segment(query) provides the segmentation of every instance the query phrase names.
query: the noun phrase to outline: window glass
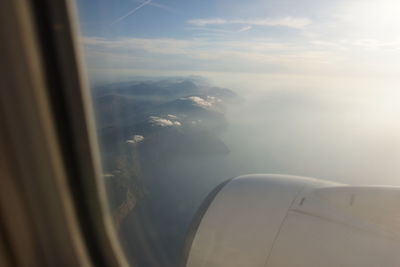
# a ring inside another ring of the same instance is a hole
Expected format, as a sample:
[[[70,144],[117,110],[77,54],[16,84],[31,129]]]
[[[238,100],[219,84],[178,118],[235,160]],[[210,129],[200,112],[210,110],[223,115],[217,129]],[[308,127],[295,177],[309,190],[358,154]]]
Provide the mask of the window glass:
[[[84,55],[94,103],[104,171],[104,181],[107,187],[110,205],[117,229],[129,260],[138,266],[178,266],[181,260],[184,243],[191,220],[207,194],[220,183],[232,177],[252,173],[275,173],[308,176],[349,184],[371,184],[400,185],[400,112],[399,97],[400,67],[400,2],[393,0],[334,0],[330,1],[256,0],[244,1],[232,0],[198,1],[176,0],[145,0],[91,1],[77,0],[80,29],[79,40],[85,51]]]

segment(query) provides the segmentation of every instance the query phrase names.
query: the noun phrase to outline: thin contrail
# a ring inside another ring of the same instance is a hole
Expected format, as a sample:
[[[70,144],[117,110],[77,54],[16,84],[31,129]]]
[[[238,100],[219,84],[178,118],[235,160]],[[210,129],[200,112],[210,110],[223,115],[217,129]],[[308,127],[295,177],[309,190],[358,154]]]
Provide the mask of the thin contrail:
[[[138,6],[130,11],[126,14],[118,18],[110,24],[110,26],[115,24],[128,17],[133,14],[140,9],[145,6],[151,3],[152,1],[153,0],[148,0],[142,3]]]
[[[178,13],[176,9],[170,7],[162,4],[157,3],[153,1],[148,5],[159,8],[172,13]]]

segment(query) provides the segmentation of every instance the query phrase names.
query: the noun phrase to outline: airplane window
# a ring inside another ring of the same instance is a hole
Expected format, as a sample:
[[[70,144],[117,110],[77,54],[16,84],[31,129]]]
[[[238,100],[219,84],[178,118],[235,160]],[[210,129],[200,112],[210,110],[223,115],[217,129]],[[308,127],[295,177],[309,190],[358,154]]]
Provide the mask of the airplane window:
[[[388,214],[399,214],[396,186],[400,186],[400,110],[399,99],[400,23],[400,5],[396,0],[334,1],[252,0],[248,1],[226,0],[205,1],[163,0],[147,0],[91,1],[77,0],[81,44],[95,109],[98,135],[103,165],[103,178],[107,188],[110,209],[127,257],[133,266],[178,266],[185,261],[188,237],[204,200],[217,186],[231,178],[247,174],[268,174],[291,175],[316,178],[331,182],[313,184],[316,188],[325,187],[309,194],[302,189],[287,205],[298,205],[296,213],[285,213],[288,220],[278,228],[290,236],[290,217],[303,229],[321,229],[318,234],[307,236],[319,250],[328,244],[339,244],[320,254],[329,262],[349,258],[351,263],[337,266],[368,266],[357,253],[351,258],[336,239],[316,239],[333,230],[315,222],[328,211],[347,214],[332,220],[332,227],[338,229],[356,221],[358,229],[378,229],[396,240],[400,227],[396,218],[383,219]],[[265,191],[259,201],[247,205],[241,197],[247,187],[233,188],[234,182],[224,188],[233,195],[239,215],[206,222],[211,214],[207,213],[200,228],[221,223],[222,234],[216,233],[207,253],[208,264],[192,266],[256,266],[245,261],[246,256],[256,261],[255,249],[244,257],[234,258],[243,251],[239,246],[217,254],[228,238],[226,231],[237,226],[261,202],[267,211],[269,203],[282,203],[266,197],[279,191]],[[245,235],[255,225],[236,232],[243,244],[250,240],[267,255],[268,266],[280,266],[279,248],[298,250],[284,243],[284,238],[274,237],[272,253],[256,235]],[[218,209],[220,197],[212,208],[218,213],[236,211],[231,207]],[[319,206],[314,222],[302,218]],[[389,241],[378,241],[377,255],[386,249]],[[367,189],[373,185],[391,189],[391,193]],[[223,258],[236,259],[232,265],[217,265]],[[330,264],[304,262],[304,266],[330,266]],[[191,249],[201,251],[199,236]],[[245,194],[257,196],[260,186]],[[303,262],[299,251],[292,259]],[[368,263],[379,265],[380,256]],[[352,238],[365,244],[370,239]],[[301,242],[292,242],[293,246],[304,247]],[[266,232],[270,224],[260,224]],[[197,259],[188,257],[188,265]],[[335,191],[339,186],[348,188]]]

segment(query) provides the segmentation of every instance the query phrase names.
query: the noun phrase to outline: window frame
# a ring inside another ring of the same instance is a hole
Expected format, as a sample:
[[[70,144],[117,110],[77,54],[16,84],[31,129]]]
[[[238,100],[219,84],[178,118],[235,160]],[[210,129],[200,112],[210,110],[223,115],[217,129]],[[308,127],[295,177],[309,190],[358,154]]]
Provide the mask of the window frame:
[[[78,42],[79,37],[76,25],[76,12],[73,1],[63,0],[2,0],[0,4],[0,34],[2,41],[0,45],[0,126],[2,130],[0,136],[0,171],[2,176],[1,183],[0,226],[2,254],[6,252],[9,265],[26,266],[128,266],[119,243],[107,203],[105,187],[101,180],[102,174],[90,95],[82,65]]]

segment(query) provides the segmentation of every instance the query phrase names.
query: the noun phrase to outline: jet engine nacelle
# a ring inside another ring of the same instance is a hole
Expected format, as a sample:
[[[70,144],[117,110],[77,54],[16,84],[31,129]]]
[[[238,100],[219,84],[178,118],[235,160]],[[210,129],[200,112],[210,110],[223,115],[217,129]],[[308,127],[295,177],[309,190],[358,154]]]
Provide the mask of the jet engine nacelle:
[[[352,186],[303,177],[279,175],[248,175],[233,179],[223,185],[204,203],[202,211],[190,237],[186,262],[186,267],[293,267],[313,267],[400,266],[400,187]]]

